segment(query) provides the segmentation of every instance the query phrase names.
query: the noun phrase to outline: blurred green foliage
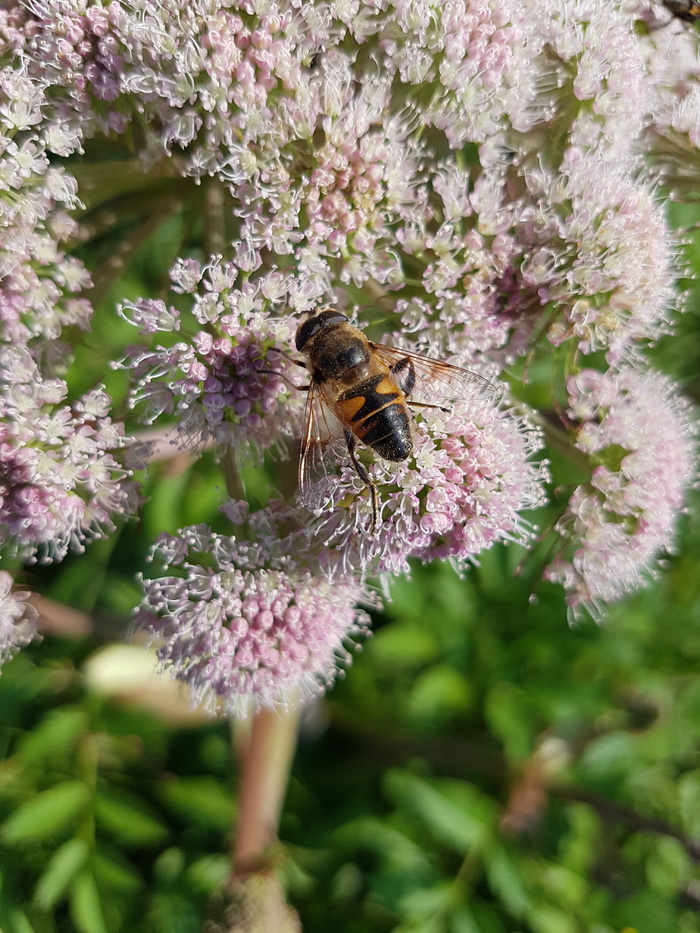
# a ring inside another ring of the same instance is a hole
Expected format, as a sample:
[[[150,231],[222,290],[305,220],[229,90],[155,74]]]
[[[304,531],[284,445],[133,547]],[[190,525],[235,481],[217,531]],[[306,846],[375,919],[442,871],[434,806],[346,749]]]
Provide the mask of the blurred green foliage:
[[[528,599],[537,579],[506,549],[495,550],[463,581],[447,565],[416,568],[413,579],[395,585],[393,602],[343,679],[322,704],[308,710],[281,828],[280,869],[307,932],[416,931],[572,933],[691,933],[698,930],[700,832],[700,681],[696,673],[700,642],[700,522],[686,518],[681,552],[658,583],[614,610],[607,625],[568,629],[557,588],[540,586],[536,602]],[[165,725],[151,714],[130,710],[86,690],[80,666],[96,647],[96,639],[72,641],[49,638],[19,655],[0,678],[0,711],[5,758],[0,768],[0,928],[4,931],[198,931],[208,898],[227,875],[227,836],[234,817],[235,776],[226,723],[185,729]],[[100,604],[110,605],[110,588],[120,589],[120,573],[104,574]]]
[[[561,590],[538,579],[546,553],[546,539],[529,555],[517,548],[494,548],[462,579],[448,565],[416,566],[412,578],[395,583],[387,611],[376,616],[374,635],[357,648],[352,668],[325,700],[307,710],[281,828],[279,868],[307,933],[687,933],[700,931],[700,525],[696,495],[681,523],[680,546],[658,581],[610,611],[607,624],[568,628]],[[130,613],[139,598],[137,575],[147,571],[148,545],[159,532],[202,521],[216,523],[224,482],[211,455],[194,462],[157,464],[147,482],[142,518],[58,566],[29,568],[24,579],[33,590],[90,615],[94,633],[82,638],[45,637],[6,666],[0,679],[0,930],[4,933],[189,933],[200,929],[209,899],[227,876],[229,836],[235,819],[235,774],[228,724],[172,725],[135,705],[122,704],[91,689],[85,666],[101,645],[128,639]],[[115,296],[158,295],[171,259],[197,242],[197,191],[183,189],[175,200],[163,181],[123,171],[115,193],[129,209],[124,265],[110,277],[104,263],[120,238],[117,230],[97,235],[81,254],[101,276],[97,318],[69,378],[76,394],[103,380],[124,408],[125,380],[109,368],[132,331],[113,311]],[[692,309],[680,324],[682,339],[668,338],[654,353],[699,397],[700,325]],[[535,360],[526,396],[545,399],[552,374]],[[253,498],[265,498],[265,472],[244,474]],[[97,232],[104,203],[88,204]],[[700,249],[691,243],[686,255],[700,270]],[[544,529],[556,518],[554,510],[534,517]],[[147,223],[155,206],[165,204],[159,223]],[[571,481],[555,457],[558,482]],[[697,307],[697,284],[692,284],[690,305]]]

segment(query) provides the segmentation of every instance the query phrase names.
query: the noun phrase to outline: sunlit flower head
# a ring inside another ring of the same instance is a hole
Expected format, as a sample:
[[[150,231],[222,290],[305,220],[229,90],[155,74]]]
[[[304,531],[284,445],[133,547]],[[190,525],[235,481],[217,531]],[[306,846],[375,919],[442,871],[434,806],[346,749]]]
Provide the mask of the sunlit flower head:
[[[38,612],[27,600],[30,593],[21,591],[12,591],[12,577],[5,571],[0,571],[0,665],[2,665],[36,637]]]
[[[238,532],[222,537],[205,526],[187,527],[176,535],[162,535],[153,555],[166,575],[145,582],[145,599],[137,615],[137,624],[154,636],[162,666],[190,686],[197,700],[245,715],[256,708],[291,706],[322,692],[334,681],[339,668],[349,663],[348,643],[364,632],[369,620],[356,604],[368,600],[368,593],[352,576],[339,571],[337,556],[318,542],[314,544],[299,523],[296,511],[275,502],[262,511],[249,514],[245,503],[232,502],[225,508]]]
[[[82,551],[86,541],[113,529],[115,517],[132,513],[136,504],[131,472],[125,465],[126,448],[129,442],[121,425],[114,423],[109,415],[110,399],[102,389],[94,390],[72,404],[66,403],[67,387],[60,379],[43,380],[28,351],[6,349],[0,353],[0,543],[12,547],[28,558],[36,554],[43,560],[62,559],[69,547]]]
[[[600,619],[605,604],[620,598],[643,584],[654,571],[659,553],[673,549],[674,526],[689,486],[697,477],[697,428],[688,403],[678,395],[671,381],[661,374],[626,367],[621,370],[602,373],[586,369],[569,380],[569,416],[576,427],[574,431],[576,447],[589,456],[593,469],[590,483],[575,489],[558,528],[566,544],[565,552],[548,569],[545,577],[564,586],[574,618],[584,609]]]
[[[409,560],[450,559],[458,565],[477,560],[479,553],[500,541],[527,541],[534,530],[521,513],[543,504],[547,469],[542,463],[532,463],[531,456],[543,446],[538,431],[527,423],[526,418],[487,397],[461,401],[446,412],[425,409],[413,425],[413,456],[397,464],[374,457],[367,471],[378,489],[380,507],[378,527],[373,528],[372,506],[368,489],[352,467],[339,442],[333,454],[338,458],[338,472],[319,482],[316,492],[318,517],[311,526],[345,556],[345,560],[363,572],[409,573]]]

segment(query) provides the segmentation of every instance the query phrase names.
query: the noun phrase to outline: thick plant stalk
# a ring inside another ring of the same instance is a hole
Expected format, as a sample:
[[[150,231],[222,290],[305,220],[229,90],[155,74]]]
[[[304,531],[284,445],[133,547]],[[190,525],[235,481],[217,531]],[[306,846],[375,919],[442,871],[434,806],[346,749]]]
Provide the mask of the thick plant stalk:
[[[249,721],[236,723],[235,738],[236,752],[242,764],[238,822],[234,830],[231,852],[232,868],[227,891],[216,909],[217,917],[204,924],[205,933],[301,933],[301,925],[295,911],[286,903],[283,889],[273,870],[274,846],[277,839],[277,830],[297,735],[298,712],[290,711],[279,713],[265,709],[252,716]]]
[[[288,775],[295,748],[299,715],[297,710],[281,712],[264,709],[253,715],[249,733],[242,749],[242,770],[239,801],[239,815],[232,848],[233,870],[232,879],[237,880],[248,874],[264,870],[270,866],[270,852],[277,838],[277,830],[287,784]]]
[[[261,709],[248,719],[234,721],[234,745],[240,764],[240,786],[238,816],[232,839],[231,854],[232,867],[221,918],[204,928],[209,933],[297,933],[301,930],[297,915],[286,903],[281,885],[273,872],[274,848],[298,732],[299,709],[290,708],[280,711]],[[233,497],[244,496],[244,488],[237,470],[233,451],[229,448],[221,459],[227,491]]]

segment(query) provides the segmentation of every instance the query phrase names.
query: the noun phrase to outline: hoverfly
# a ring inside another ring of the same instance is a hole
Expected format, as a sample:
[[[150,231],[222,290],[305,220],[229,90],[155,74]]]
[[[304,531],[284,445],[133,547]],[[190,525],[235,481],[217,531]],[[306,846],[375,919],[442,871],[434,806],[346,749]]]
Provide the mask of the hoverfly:
[[[383,459],[398,463],[409,458],[413,450],[410,406],[448,410],[438,403],[495,391],[495,387],[483,377],[459,367],[405,350],[372,342],[357,328],[350,324],[347,315],[333,309],[325,309],[302,322],[296,330],[296,348],[306,359],[306,367],[310,375],[302,434],[298,473],[300,500],[308,502],[310,488],[315,478],[326,472],[323,457],[324,443],[341,432],[352,466],[370,493],[374,529],[377,525],[379,502],[377,488],[356,453],[357,442],[361,441]],[[410,398],[417,390],[433,402],[418,401]]]
[[[700,20],[700,4],[694,0],[662,0],[663,6],[676,18],[686,22],[694,23]]]

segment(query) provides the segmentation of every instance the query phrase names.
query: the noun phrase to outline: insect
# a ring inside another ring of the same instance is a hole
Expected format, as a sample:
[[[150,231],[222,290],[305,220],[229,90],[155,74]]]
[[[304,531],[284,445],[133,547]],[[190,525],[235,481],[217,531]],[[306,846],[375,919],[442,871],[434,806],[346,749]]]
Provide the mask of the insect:
[[[372,342],[338,310],[326,309],[301,322],[296,332],[296,348],[305,358],[310,380],[304,418],[298,473],[300,500],[308,502],[310,489],[315,479],[325,473],[324,448],[329,440],[341,432],[353,467],[370,492],[374,528],[377,524],[379,509],[378,491],[356,451],[358,440],[370,448],[380,457],[393,463],[409,459],[413,450],[410,407],[449,410],[436,403],[494,391],[494,387],[483,377],[453,365],[405,350]],[[433,402],[415,401],[410,396],[417,390]]]
[[[700,4],[694,0],[662,0],[664,7],[675,17],[683,21],[691,23],[697,22],[700,18]]]

